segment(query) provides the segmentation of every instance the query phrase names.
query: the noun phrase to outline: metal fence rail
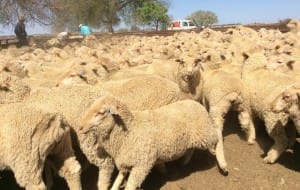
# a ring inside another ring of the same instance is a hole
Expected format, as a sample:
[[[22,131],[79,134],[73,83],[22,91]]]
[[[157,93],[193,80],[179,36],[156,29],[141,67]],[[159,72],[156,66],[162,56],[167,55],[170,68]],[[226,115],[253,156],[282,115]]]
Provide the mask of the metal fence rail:
[[[138,36],[170,36],[176,34],[174,33],[183,32],[194,32],[199,33],[204,29],[198,28],[197,29],[183,30],[169,30],[153,31],[149,31],[127,32],[105,33],[96,32],[92,34],[96,36],[97,37],[108,37],[133,35]],[[288,32],[288,28],[284,25],[275,23],[276,24],[260,24],[242,25],[243,26],[248,27],[257,31],[261,29],[262,28],[264,28],[268,30],[279,30],[284,33],[284,32]],[[38,44],[42,44],[51,39],[52,38],[56,37],[56,35],[54,34],[41,34],[39,35],[30,35],[29,38],[31,38]],[[16,44],[18,42],[17,38],[13,35],[9,35],[11,36],[0,36],[0,44],[2,48],[8,47],[8,46],[12,44]],[[216,31],[220,31],[224,32],[229,29],[234,28],[241,25],[221,25],[217,26],[213,26],[209,27],[211,29]],[[81,35],[78,33],[71,33],[70,37],[71,36]],[[67,39],[67,41],[73,41],[71,37],[70,39]]]

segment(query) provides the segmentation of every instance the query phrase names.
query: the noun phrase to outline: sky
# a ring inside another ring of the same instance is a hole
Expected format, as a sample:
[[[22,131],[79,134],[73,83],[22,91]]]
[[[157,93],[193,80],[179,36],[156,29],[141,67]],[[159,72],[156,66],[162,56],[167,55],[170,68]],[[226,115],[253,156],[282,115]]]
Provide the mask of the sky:
[[[300,0],[170,0],[171,4],[168,14],[172,15],[173,19],[183,19],[185,18],[194,12],[200,10],[211,11],[215,13],[218,18],[219,22],[218,24],[233,24],[235,23],[248,24],[257,22],[262,23],[269,23],[276,22],[283,19],[288,18],[293,18],[300,19]]]
[[[267,23],[277,22],[286,18],[291,18],[300,19],[300,0],[170,0],[170,5],[168,13],[174,19],[184,19],[190,15],[194,12],[199,10],[210,11],[214,12],[218,18],[219,22],[216,24],[236,24]],[[38,26],[33,27],[28,25],[26,28],[29,35],[35,34],[46,33],[50,33],[45,29]],[[0,35],[14,35],[12,27],[8,27],[4,28],[0,25]]]

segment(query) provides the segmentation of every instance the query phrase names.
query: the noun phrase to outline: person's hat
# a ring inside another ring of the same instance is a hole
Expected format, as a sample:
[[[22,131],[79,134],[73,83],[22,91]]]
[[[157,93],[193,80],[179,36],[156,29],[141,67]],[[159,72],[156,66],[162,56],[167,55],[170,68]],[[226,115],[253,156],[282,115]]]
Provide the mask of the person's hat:
[[[21,21],[25,21],[25,17],[24,16],[20,16],[19,19]]]
[[[83,24],[79,24],[79,29],[82,25]]]

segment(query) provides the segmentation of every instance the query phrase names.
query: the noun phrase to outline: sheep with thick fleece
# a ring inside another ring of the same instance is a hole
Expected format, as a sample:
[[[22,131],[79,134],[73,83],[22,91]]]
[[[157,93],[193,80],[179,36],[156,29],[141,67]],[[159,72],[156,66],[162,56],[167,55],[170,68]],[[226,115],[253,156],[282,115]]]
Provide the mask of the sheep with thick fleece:
[[[79,124],[81,120],[82,115],[85,111],[97,98],[101,97],[107,93],[100,89],[92,88],[86,85],[87,86],[68,86],[56,88],[38,88],[33,91],[30,96],[25,102],[32,102],[46,105],[48,108],[55,110],[65,116],[72,129],[71,134],[73,147],[76,153],[81,164],[85,164],[86,164],[83,156],[81,155],[81,136],[78,135]],[[110,183],[110,179],[103,178],[101,173],[105,173],[107,177],[108,173],[112,174],[114,167],[112,160],[103,159],[99,156],[97,151],[98,147],[92,146],[87,149],[82,149],[83,152],[89,161],[90,162],[100,168],[99,172],[98,189],[107,189]],[[84,169],[85,165],[83,165]]]
[[[33,92],[27,100],[29,102],[38,102],[47,104],[47,106],[56,110],[64,115],[75,132],[74,137],[78,136],[79,143],[80,147],[90,162],[100,168],[98,184],[99,189],[108,189],[110,184],[110,175],[112,174],[114,167],[113,161],[105,156],[106,152],[99,154],[98,149],[99,151],[98,145],[90,146],[85,146],[84,144],[94,139],[94,135],[86,136],[80,136],[78,130],[80,122],[87,108],[97,99],[109,93],[101,88],[96,88],[88,85],[82,86],[67,86],[56,88],[42,89],[38,89]],[[124,86],[120,85],[115,85],[114,92],[121,94],[116,94],[129,105],[131,109],[135,110],[137,109],[156,108],[169,103],[176,101],[176,94],[179,90],[177,86],[167,86],[171,84],[155,78],[153,80],[149,77],[146,78],[124,83]],[[153,85],[152,81],[158,82],[158,85]],[[73,149],[78,150],[78,143]],[[123,90],[118,91],[118,87]]]
[[[120,70],[112,74],[108,77],[112,80],[119,80],[127,78],[130,78],[138,76],[142,76],[146,74],[155,74],[173,81],[175,81],[174,75],[177,67],[177,63],[172,60],[163,60],[165,61],[157,60],[152,60],[152,64],[145,64]]]
[[[227,174],[227,164],[224,157],[223,146],[219,143],[221,134],[219,130],[215,127],[210,117],[204,107],[195,101],[191,100],[182,100],[162,107],[157,109],[141,111],[130,111],[126,105],[115,98],[111,96],[105,96],[94,102],[87,112],[82,121],[81,133],[87,135],[91,133],[95,134],[95,139],[92,143],[96,143],[106,151],[113,159],[120,173],[112,189],[118,189],[118,188],[126,173],[130,173],[125,190],[134,190],[140,187],[142,183],[154,165],[177,159],[182,156],[188,151],[196,148],[201,149],[208,149],[215,150],[218,163],[220,168]]]
[[[29,190],[45,190],[47,189],[43,181],[42,176],[46,159],[49,156],[54,165],[58,170],[60,175],[66,179],[70,189],[79,190],[81,189],[80,175],[81,171],[81,167],[74,155],[71,143],[70,133],[70,129],[68,124],[63,116],[46,108],[36,104],[13,103],[0,106],[1,121],[0,132],[1,143],[0,144],[0,169],[9,169],[14,172],[17,183],[22,187]]]
[[[242,72],[242,79],[247,86],[250,96],[250,102],[252,111],[254,115],[255,115],[264,122],[268,134],[274,141],[273,145],[268,152],[266,157],[264,159],[264,163],[274,163],[278,159],[281,154],[288,146],[289,140],[286,134],[284,126],[288,123],[289,115],[283,111],[276,113],[272,111],[272,103],[287,87],[296,83],[297,81],[291,76],[281,73],[264,69],[264,67],[267,63],[266,57],[261,53],[255,53],[251,54],[245,54],[245,60]]]
[[[145,75],[143,76],[133,77],[128,79],[118,80],[105,82],[100,85],[98,85],[120,99],[122,102],[126,103],[129,107],[129,109],[136,110],[154,109],[168,104],[179,100],[184,98],[180,91],[177,84],[167,79],[154,75]]]
[[[0,76],[0,104],[11,103],[15,102],[19,102],[27,98],[30,94],[31,88],[24,82],[19,78],[15,76],[11,75],[7,73],[1,73]]]
[[[247,134],[247,140],[249,144],[253,144],[255,140],[255,129],[251,117],[251,112],[249,99],[247,91],[246,92],[243,82],[239,78],[232,76],[232,75],[221,70],[204,70],[201,64],[201,59],[198,59],[191,56],[185,56],[176,60],[179,63],[176,75],[176,81],[182,91],[191,99],[201,102],[207,109],[210,115],[218,128],[222,131],[224,123],[225,116],[231,108],[238,111],[238,118],[242,128]]]

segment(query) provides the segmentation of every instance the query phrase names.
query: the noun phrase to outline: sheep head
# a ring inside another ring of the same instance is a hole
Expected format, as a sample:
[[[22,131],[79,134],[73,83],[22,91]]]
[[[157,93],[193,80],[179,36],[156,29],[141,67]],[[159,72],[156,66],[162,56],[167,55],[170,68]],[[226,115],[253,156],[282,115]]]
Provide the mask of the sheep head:
[[[103,138],[107,138],[111,132],[115,127],[122,127],[122,129],[126,130],[127,124],[132,120],[132,115],[125,104],[121,103],[120,101],[115,98],[111,96],[104,96],[94,102],[87,111],[82,121],[80,129],[81,133],[86,133],[90,131],[97,131]]]
[[[178,64],[177,77],[177,81],[179,85],[180,88],[185,92],[193,92],[198,84],[199,84],[201,75],[203,70],[203,68],[201,64],[201,59],[197,58],[194,58],[190,56],[187,56],[182,58],[176,59],[176,61]]]
[[[283,112],[281,111],[291,114],[291,116],[297,116],[295,115],[299,114],[300,106],[300,88],[291,87],[282,92],[272,103],[271,106],[272,111],[276,113]]]

